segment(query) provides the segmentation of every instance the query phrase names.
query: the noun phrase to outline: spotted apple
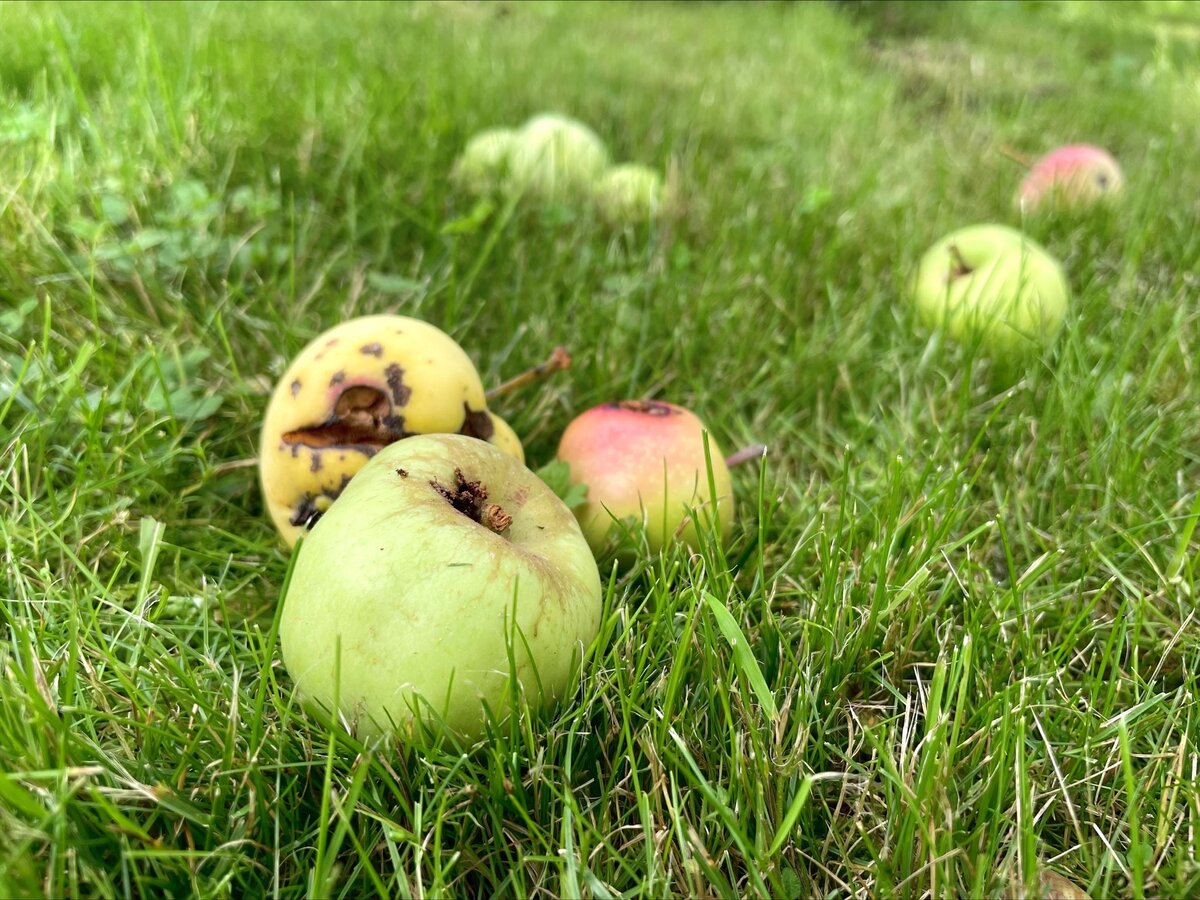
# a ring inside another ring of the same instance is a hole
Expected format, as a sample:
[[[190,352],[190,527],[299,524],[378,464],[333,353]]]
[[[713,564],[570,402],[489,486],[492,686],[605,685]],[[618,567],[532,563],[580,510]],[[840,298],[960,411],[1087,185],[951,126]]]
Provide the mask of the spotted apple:
[[[266,411],[261,435],[259,459],[260,482],[270,517],[289,546],[328,509],[365,462],[387,444],[419,433],[457,433],[487,441],[499,438],[506,450],[521,459],[520,443],[506,426],[499,431],[487,408],[484,389],[471,359],[453,339],[431,324],[404,316],[380,315],[351,319],[321,334],[301,351],[279,380]]]

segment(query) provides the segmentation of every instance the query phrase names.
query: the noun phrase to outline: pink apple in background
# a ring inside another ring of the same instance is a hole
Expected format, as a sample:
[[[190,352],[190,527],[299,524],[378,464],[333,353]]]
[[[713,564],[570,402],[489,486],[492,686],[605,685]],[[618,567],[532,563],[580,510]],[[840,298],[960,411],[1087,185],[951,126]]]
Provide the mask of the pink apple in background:
[[[1122,172],[1116,160],[1106,151],[1096,146],[1081,144],[1061,147],[1047,154],[1034,162],[1019,189],[1017,202],[1022,209],[1031,212],[1044,204],[1056,205],[1066,208],[1078,208],[1111,198],[1120,192],[1123,186]]]
[[[604,547],[615,522],[629,517],[644,524],[650,552],[657,552],[677,537],[694,548],[698,545],[697,529],[688,512],[696,509],[701,516],[715,513],[706,462],[703,423],[687,409],[666,402],[637,400],[606,403],[586,411],[571,422],[562,435],[557,456],[569,465],[571,483],[587,485],[587,502],[574,510],[588,544],[597,552]],[[729,536],[734,516],[734,500],[729,469],[715,440],[710,434],[708,444],[722,537]]]

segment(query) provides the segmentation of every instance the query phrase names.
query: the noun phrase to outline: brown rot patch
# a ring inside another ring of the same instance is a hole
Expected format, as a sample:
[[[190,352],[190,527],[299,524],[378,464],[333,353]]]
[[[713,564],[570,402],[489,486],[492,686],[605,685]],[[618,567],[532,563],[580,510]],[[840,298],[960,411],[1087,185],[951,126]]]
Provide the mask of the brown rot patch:
[[[345,370],[340,370],[331,377],[329,384],[331,388],[342,383],[345,379]]]
[[[303,498],[296,508],[296,512],[289,520],[290,525],[303,527],[309,529],[320,519],[322,512],[316,507],[315,498],[310,495]]]
[[[464,401],[464,421],[459,433],[463,435],[486,441],[492,437],[495,431],[494,424],[490,415],[486,410],[478,411],[472,410]]]
[[[332,414],[325,422],[285,433],[282,437],[284,444],[294,447],[303,446],[320,449],[336,446],[355,446],[372,455],[384,446],[410,435],[405,429],[403,417],[393,414],[391,402],[383,392],[369,386],[357,385],[345,389],[339,396]]]
[[[302,385],[299,379],[295,379],[297,380],[293,380],[290,386],[290,392],[293,397],[297,396],[301,389]]]
[[[411,396],[411,388],[403,382],[404,370],[399,364],[392,363],[384,369],[388,386],[392,394],[392,399],[396,406],[403,406],[407,404]]]
[[[455,481],[452,487],[445,486],[436,481],[430,481],[430,486],[458,512],[495,533],[502,534],[512,523],[512,516],[508,514],[496,503],[487,503],[488,491],[481,482],[469,480],[457,467],[454,474]]]
[[[679,410],[668,404],[655,401],[633,400],[615,402],[607,405],[612,408],[656,416],[670,416],[679,414]]]
[[[289,520],[290,525],[311,529],[322,516],[332,502],[338,498],[350,482],[350,476],[343,475],[339,485],[335,488],[315,495],[311,494],[306,494],[297,505],[295,513]]]
[[[360,347],[360,353],[378,358],[382,356],[383,349],[381,344],[377,342],[373,342]]]

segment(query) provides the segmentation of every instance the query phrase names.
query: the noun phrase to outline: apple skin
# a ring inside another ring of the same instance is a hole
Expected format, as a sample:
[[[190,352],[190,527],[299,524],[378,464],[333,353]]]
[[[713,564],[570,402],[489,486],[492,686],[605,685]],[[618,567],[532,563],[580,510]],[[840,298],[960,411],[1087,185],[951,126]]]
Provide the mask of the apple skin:
[[[600,138],[584,124],[568,117],[552,114],[542,114],[532,118],[518,131],[516,145],[512,153],[510,171],[513,188],[546,199],[562,200],[587,195],[609,163],[608,152]]]
[[[474,194],[485,195],[500,189],[505,183],[513,153],[518,143],[516,131],[509,129],[498,128],[481,131],[467,142],[452,171],[452,178],[456,184]]]
[[[487,409],[483,385],[471,360],[455,341],[435,326],[404,316],[380,315],[351,319],[319,335],[300,352],[279,380],[266,410],[260,442],[259,463],[260,484],[270,517],[287,545],[292,546],[313,520],[325,512],[365,462],[386,443],[415,434],[436,432],[462,433],[485,440],[496,440],[496,425]],[[340,419],[353,418],[365,427],[340,433],[330,427]],[[524,457],[510,430],[500,438],[513,456]]]
[[[1085,144],[1061,147],[1043,156],[1033,164],[1020,186],[1017,197],[1018,207],[1031,213],[1044,205],[1072,209],[1093,205],[1099,201],[1112,199],[1122,192],[1124,181],[1120,167],[1114,158],[1102,148]]]
[[[597,406],[581,414],[567,426],[560,441],[556,457],[569,465],[571,482],[588,486],[587,501],[574,510],[590,547],[598,553],[606,546],[614,521],[630,517],[644,523],[647,542],[651,552],[657,553],[677,537],[693,548],[699,547],[699,536],[687,509],[712,509],[704,446],[704,424],[684,407],[658,401],[622,401]],[[732,529],[735,506],[730,474],[716,440],[710,434],[708,439],[722,538],[727,539]]]
[[[339,713],[356,734],[367,737],[393,732],[403,739],[420,740],[412,705],[422,697],[451,732],[471,741],[484,733],[486,719],[482,701],[498,719],[509,711],[511,670],[533,706],[552,701],[564,693],[599,626],[603,593],[596,563],[570,511],[534,473],[492,445],[459,435],[418,436],[389,445],[371,458],[299,547],[280,621],[282,657],[302,699],[330,711],[337,696]],[[497,503],[513,520],[501,534],[457,510],[433,485],[454,486],[457,471],[487,487],[487,503]],[[429,722],[428,708],[420,704],[419,718]]]
[[[493,428],[493,434],[487,441],[523,464],[526,461],[522,443],[515,431],[505,420],[495,413],[490,412]]]
[[[662,179],[656,171],[639,164],[625,164],[609,168],[593,187],[593,198],[603,217],[612,224],[621,225],[647,221],[668,214],[670,205]]]
[[[1039,349],[1051,343],[1063,326],[1070,292],[1062,267],[1045,250],[1018,231],[1001,225],[976,225],[960,229],[940,239],[922,257],[911,288],[918,314],[927,326],[941,329],[957,340],[978,344],[1003,356]],[[963,273],[963,262],[971,270]]]

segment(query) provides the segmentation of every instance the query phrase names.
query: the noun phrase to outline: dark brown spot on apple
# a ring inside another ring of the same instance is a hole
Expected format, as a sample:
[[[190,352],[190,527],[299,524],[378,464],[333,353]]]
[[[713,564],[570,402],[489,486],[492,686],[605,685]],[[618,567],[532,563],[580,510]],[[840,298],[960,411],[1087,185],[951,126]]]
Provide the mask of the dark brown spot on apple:
[[[310,471],[314,473],[318,472],[322,467],[322,456],[320,452],[314,452],[311,456],[310,467]]]
[[[315,506],[315,498],[307,494],[296,507],[296,511],[289,521],[290,525],[303,527],[309,529],[317,522],[323,513]]]
[[[512,516],[508,514],[496,503],[487,503],[488,491],[480,481],[473,481],[467,478],[460,468],[455,468],[455,482],[453,487],[447,487],[434,480],[429,482],[433,489],[457,511],[477,523],[497,534],[503,533],[512,523]]]
[[[407,470],[398,467],[395,471],[398,476],[402,478],[407,478],[408,474]]]
[[[473,410],[464,402],[464,421],[459,433],[463,435],[486,441],[493,436],[495,429],[491,416],[486,410],[477,411]]]
[[[634,400],[627,400],[609,404],[609,408],[620,409],[655,416],[667,416],[678,415],[680,410],[668,404],[656,401]]]
[[[394,415],[388,396],[373,387],[357,385],[345,389],[339,396],[332,413],[325,422],[285,433],[281,438],[285,445],[292,445],[294,454],[297,446],[305,446],[316,449],[323,449],[334,446],[352,446],[371,456],[384,446],[410,435],[405,429],[403,416]]]
[[[382,356],[382,345],[377,342],[373,342],[360,347],[360,353],[373,356],[377,358]]]
[[[385,375],[395,406],[405,406],[411,397],[411,388],[403,382],[404,370],[400,365],[393,363],[385,367]]]
[[[323,515],[325,511],[317,507],[317,500],[321,497],[327,497],[331,502],[337,499],[350,482],[350,476],[343,475],[339,484],[336,488],[316,494],[306,494],[297,505],[296,511],[289,521],[291,525],[311,529]]]
[[[330,387],[332,387],[342,383],[345,379],[345,370],[339,370],[330,378]]]
[[[300,380],[296,379],[291,383],[290,388],[291,393],[293,397],[297,396],[302,386]]]

